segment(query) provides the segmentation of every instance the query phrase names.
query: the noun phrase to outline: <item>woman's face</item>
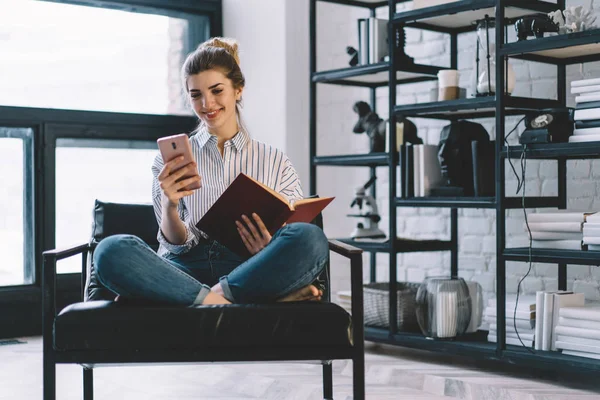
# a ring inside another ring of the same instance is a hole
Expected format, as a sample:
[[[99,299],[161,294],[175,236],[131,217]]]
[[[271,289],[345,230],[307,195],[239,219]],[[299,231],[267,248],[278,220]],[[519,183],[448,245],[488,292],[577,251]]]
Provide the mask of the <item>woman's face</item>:
[[[195,113],[201,120],[205,122],[210,132],[216,134],[220,131],[228,130],[232,129],[237,131],[236,105],[236,101],[241,99],[242,89],[235,89],[231,80],[227,78],[225,74],[219,70],[215,69],[211,69],[189,77],[187,81],[190,100]]]

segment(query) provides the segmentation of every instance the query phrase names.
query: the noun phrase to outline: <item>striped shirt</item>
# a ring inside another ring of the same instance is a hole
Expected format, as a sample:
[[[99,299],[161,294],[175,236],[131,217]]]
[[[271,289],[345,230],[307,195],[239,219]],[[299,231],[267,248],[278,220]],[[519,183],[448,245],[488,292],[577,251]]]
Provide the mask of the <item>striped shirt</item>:
[[[193,156],[197,163],[202,186],[191,195],[181,199],[178,208],[179,215],[187,230],[187,238],[185,244],[177,245],[169,243],[159,228],[157,237],[160,244],[158,253],[162,255],[168,253],[179,254],[187,252],[207,236],[194,226],[240,173],[246,174],[285,196],[289,200],[302,199],[302,191],[300,181],[292,164],[286,155],[281,151],[251,138],[243,128],[231,139],[224,143],[223,157],[217,147],[217,137],[209,133],[205,128],[201,127],[190,139]],[[156,157],[152,166],[153,177],[152,194],[155,214],[160,227],[162,213],[162,191],[157,177],[163,168],[163,162],[160,152]]]

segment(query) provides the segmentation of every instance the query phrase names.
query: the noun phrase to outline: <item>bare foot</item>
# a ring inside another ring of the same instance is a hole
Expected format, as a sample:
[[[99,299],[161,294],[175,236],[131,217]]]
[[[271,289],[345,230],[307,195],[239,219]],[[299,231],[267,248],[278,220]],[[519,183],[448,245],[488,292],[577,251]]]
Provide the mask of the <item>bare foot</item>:
[[[231,304],[231,302],[226,299],[222,296],[218,294],[211,291],[211,292],[208,293],[203,302],[202,305],[225,304]]]
[[[308,285],[304,287],[292,293],[291,293],[284,297],[277,300],[278,302],[295,301],[320,301],[323,294],[321,290],[317,289],[317,287],[313,285]]]

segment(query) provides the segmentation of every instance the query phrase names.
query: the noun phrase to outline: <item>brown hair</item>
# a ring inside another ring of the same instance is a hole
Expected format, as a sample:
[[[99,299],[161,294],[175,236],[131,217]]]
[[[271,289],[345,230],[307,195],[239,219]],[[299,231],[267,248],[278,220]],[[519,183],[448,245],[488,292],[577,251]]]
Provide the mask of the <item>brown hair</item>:
[[[245,87],[245,79],[239,66],[240,62],[238,52],[238,43],[233,39],[214,37],[200,44],[197,49],[188,55],[183,65],[181,74],[183,87],[187,93],[189,89],[187,83],[189,77],[200,73],[207,70],[218,69],[225,74],[226,77],[231,80],[234,88],[239,89]]]

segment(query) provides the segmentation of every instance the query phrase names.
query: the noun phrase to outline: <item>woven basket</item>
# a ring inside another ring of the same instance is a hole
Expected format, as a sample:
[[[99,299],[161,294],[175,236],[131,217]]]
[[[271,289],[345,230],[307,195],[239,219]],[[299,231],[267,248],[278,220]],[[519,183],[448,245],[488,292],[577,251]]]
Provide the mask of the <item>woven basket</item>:
[[[389,328],[389,282],[380,282],[378,283],[370,283],[364,285],[364,322],[366,326],[382,327]],[[420,285],[419,283],[398,282],[396,285],[397,291],[397,329],[400,331],[420,332],[415,313],[416,305],[416,294]]]

